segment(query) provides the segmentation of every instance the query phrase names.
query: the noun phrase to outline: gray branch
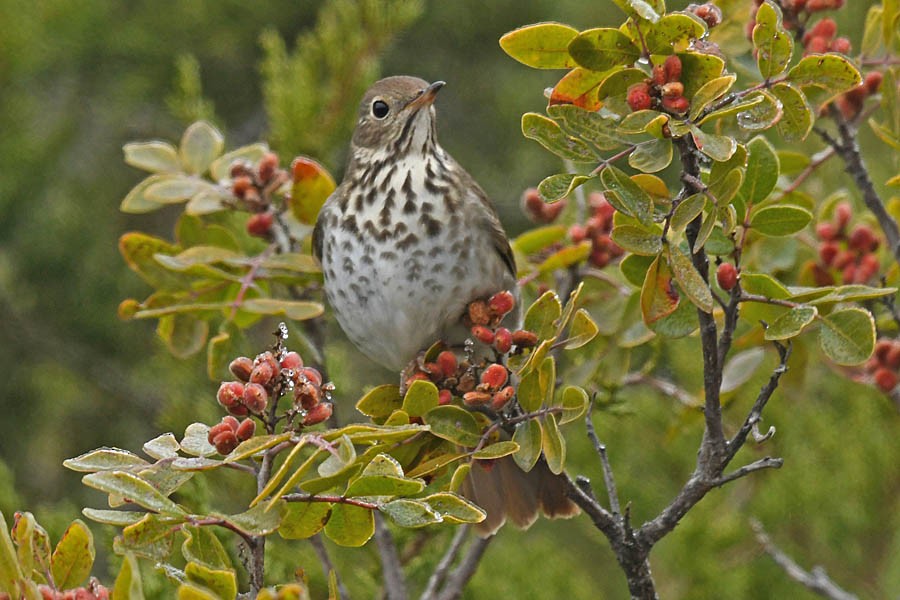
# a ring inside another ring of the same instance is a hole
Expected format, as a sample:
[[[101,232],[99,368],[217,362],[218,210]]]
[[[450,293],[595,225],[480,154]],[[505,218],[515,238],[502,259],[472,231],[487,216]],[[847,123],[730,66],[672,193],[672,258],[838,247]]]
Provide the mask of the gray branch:
[[[382,515],[376,512],[374,515],[375,519],[375,540],[378,547],[381,561],[386,596],[387,600],[406,600],[408,597],[404,575],[392,534],[385,523]]]
[[[457,530],[449,546],[436,566],[427,583],[426,587],[421,596],[421,600],[433,600],[444,581],[453,563],[456,559],[469,533],[469,525],[460,525]]]
[[[495,536],[484,538],[476,537],[468,549],[467,553],[454,571],[450,574],[441,592],[437,597],[437,600],[457,600],[467,584],[474,575],[486,549]]]
[[[342,600],[349,600],[349,593],[342,580],[339,576],[330,557],[326,546],[320,534],[317,534],[310,538],[310,542],[321,564],[326,580],[333,573],[334,573],[340,595]]]

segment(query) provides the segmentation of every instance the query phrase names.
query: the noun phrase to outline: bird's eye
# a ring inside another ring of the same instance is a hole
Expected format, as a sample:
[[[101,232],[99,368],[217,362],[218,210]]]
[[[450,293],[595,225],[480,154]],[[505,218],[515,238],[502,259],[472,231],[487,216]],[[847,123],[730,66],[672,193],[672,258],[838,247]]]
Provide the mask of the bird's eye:
[[[389,106],[385,101],[381,100],[376,100],[372,105],[372,113],[375,118],[380,119],[384,119],[388,115],[389,111]]]

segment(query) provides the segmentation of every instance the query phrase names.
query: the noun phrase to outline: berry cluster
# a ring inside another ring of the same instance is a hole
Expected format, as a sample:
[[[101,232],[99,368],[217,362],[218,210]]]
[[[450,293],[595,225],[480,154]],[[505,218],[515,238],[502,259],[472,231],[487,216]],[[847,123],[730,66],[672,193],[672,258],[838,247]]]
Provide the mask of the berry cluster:
[[[680,58],[676,55],[669,55],[662,64],[654,65],[652,72],[652,77],[628,87],[626,100],[630,108],[634,111],[657,108],[679,116],[683,115],[688,111],[690,103],[684,96],[684,86],[681,82],[682,64]]]
[[[252,214],[247,222],[247,230],[251,235],[269,239],[274,221],[274,215],[271,198],[273,192],[282,186],[288,179],[287,171],[279,168],[279,156],[273,152],[267,152],[255,166],[242,162],[236,162],[231,168],[232,185],[231,189],[232,193],[239,202],[241,207]]]
[[[819,21],[812,27],[806,31],[802,38],[802,42],[804,47],[804,55],[825,53],[830,51],[845,54],[849,54],[852,49],[852,45],[848,38],[844,37],[835,37],[837,30],[837,24],[832,18],[824,18]]]
[[[53,589],[51,586],[44,584],[38,585],[38,592],[40,593],[42,600],[108,600],[111,596],[110,591],[92,576],[87,586],[63,591]],[[4,592],[0,592],[0,600],[7,599],[11,597]]]
[[[590,240],[592,245],[588,261],[592,265],[598,268],[603,268],[615,259],[623,255],[624,251],[610,237],[613,226],[614,207],[608,202],[603,194],[599,192],[589,194],[589,203],[592,214],[584,224],[575,224],[570,227],[568,234],[573,243],[578,244],[585,240]]]
[[[873,375],[874,382],[879,389],[886,393],[892,392],[900,380],[897,373],[900,368],[900,340],[882,338],[877,341],[874,353],[866,363],[866,370]]]
[[[864,224],[858,225],[848,233],[849,223],[852,217],[852,209],[848,203],[842,202],[835,207],[834,221],[818,223],[816,233],[819,240],[818,253],[820,262],[813,266],[813,276],[817,285],[831,285],[835,283],[834,271],[840,272],[840,281],[845,284],[859,284],[868,282],[877,275],[880,267],[879,261],[875,253],[881,242],[869,226]]]
[[[439,403],[443,405],[451,403],[453,396],[461,397],[467,406],[488,406],[495,411],[502,410],[515,395],[515,387],[509,384],[509,371],[500,361],[501,356],[535,346],[539,340],[534,333],[526,330],[511,331],[500,324],[504,317],[515,308],[515,298],[509,291],[501,291],[486,300],[476,300],[469,304],[465,320],[471,329],[473,337],[482,343],[490,346],[498,353],[497,361],[476,365],[468,355],[461,360],[452,350],[441,351],[432,362],[422,362],[406,380],[407,386],[416,380],[432,381],[439,387]]]
[[[221,421],[221,422],[209,428],[208,439],[209,443],[215,447],[217,452],[223,455],[227,455],[235,449],[239,443],[249,439],[254,435],[256,426],[254,421],[250,418],[245,419],[240,422],[233,416],[227,415]]]
[[[565,208],[567,204],[566,198],[561,199],[553,203],[547,203],[541,197],[537,189],[533,188],[528,188],[524,193],[522,197],[522,207],[523,211],[529,218],[533,222],[537,224],[549,224],[554,222]]]
[[[723,15],[721,9],[713,3],[706,3],[704,4],[690,4],[685,8],[685,12],[691,13],[703,20],[709,29],[715,27],[721,23]]]
[[[871,71],[865,74],[863,83],[838,97],[834,101],[834,105],[841,113],[844,119],[851,120],[855,118],[861,111],[865,101],[868,97],[875,94],[879,91],[883,78],[883,74],[878,71]]]

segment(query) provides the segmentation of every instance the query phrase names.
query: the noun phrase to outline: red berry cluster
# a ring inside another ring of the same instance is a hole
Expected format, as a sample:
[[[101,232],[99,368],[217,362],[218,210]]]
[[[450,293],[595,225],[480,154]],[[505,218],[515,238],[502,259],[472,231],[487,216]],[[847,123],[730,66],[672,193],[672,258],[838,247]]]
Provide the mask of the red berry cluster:
[[[883,79],[883,74],[878,71],[871,71],[865,74],[863,83],[838,97],[834,100],[834,105],[841,113],[844,119],[851,120],[855,118],[862,110],[865,100],[870,96],[878,93]]]
[[[812,27],[806,31],[802,38],[802,42],[804,47],[804,55],[825,53],[830,51],[845,54],[849,54],[852,49],[852,45],[848,38],[844,37],[835,37],[837,30],[837,24],[832,18],[824,18],[819,21]]]
[[[563,198],[553,203],[547,203],[541,197],[537,189],[533,188],[529,188],[524,193],[522,197],[522,205],[523,211],[529,218],[532,222],[539,224],[549,224],[554,222],[565,208],[567,204],[566,198]]]
[[[812,14],[828,10],[835,10],[843,7],[845,0],[775,0],[782,10],[784,28],[790,30],[801,29],[802,25],[806,23]],[[756,24],[756,14],[758,7],[762,5],[765,0],[755,0],[755,6],[752,11],[746,27],[746,34],[748,39],[752,39],[752,32]]]
[[[685,8],[685,12],[691,13],[703,20],[706,24],[708,28],[713,28],[720,24],[723,16],[720,8],[714,4],[710,3],[703,4],[690,4]]]
[[[879,389],[886,393],[890,393],[898,385],[898,370],[900,370],[900,340],[882,338],[876,342],[874,354],[866,363],[866,370],[873,375],[874,382]]]
[[[56,590],[45,584],[38,585],[38,592],[40,593],[42,600],[108,600],[111,596],[110,591],[95,578],[93,576],[86,587],[81,587],[64,591]],[[4,592],[0,594],[0,600],[9,600],[11,597]]]
[[[226,455],[230,453],[237,447],[239,443],[248,440],[254,435],[256,426],[254,421],[250,418],[245,419],[239,422],[235,417],[228,415],[222,418],[220,423],[210,427],[207,438],[209,443],[214,446],[219,454]]]
[[[844,202],[836,205],[834,221],[819,223],[816,228],[816,233],[819,240],[818,253],[820,262],[813,266],[813,275],[817,285],[831,285],[835,283],[834,271],[839,272],[841,282],[845,284],[859,284],[868,282],[877,275],[880,267],[879,261],[875,253],[880,244],[880,240],[869,226],[864,224],[858,225],[847,233],[852,215],[852,210],[849,204]]]
[[[688,111],[690,103],[684,96],[684,86],[681,82],[682,64],[680,58],[676,55],[669,55],[662,64],[654,65],[651,77],[628,88],[626,100],[630,108],[634,111],[657,108],[679,116],[684,114]]]
[[[573,243],[578,244],[585,240],[590,240],[592,247],[587,261],[592,265],[598,268],[606,267],[610,262],[624,254],[623,249],[613,242],[610,236],[613,226],[614,207],[608,202],[603,193],[595,192],[589,195],[589,203],[592,214],[585,224],[574,224],[569,229],[569,237]]]
[[[279,156],[273,152],[266,152],[255,166],[244,162],[235,162],[231,168],[232,185],[231,189],[232,193],[239,202],[242,208],[252,213],[247,222],[247,231],[252,235],[264,238],[269,238],[274,219],[271,198],[272,193],[283,185],[289,179],[286,170],[279,168]]]

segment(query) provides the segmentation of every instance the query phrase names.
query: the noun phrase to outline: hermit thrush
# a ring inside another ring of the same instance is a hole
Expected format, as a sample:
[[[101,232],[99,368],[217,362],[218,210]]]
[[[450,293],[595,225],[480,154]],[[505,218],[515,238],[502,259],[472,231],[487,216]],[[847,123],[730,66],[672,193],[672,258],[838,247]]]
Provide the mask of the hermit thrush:
[[[477,182],[437,143],[433,100],[445,82],[428,83],[415,77],[390,77],[376,82],[363,96],[352,141],[349,164],[343,182],[327,200],[317,219],[312,246],[323,267],[326,296],[348,338],[372,360],[392,370],[402,370],[424,349],[440,339],[451,346],[462,346],[470,332],[461,322],[469,302],[505,289],[517,294],[515,264],[510,244],[494,209]],[[536,517],[539,507],[550,516],[567,516],[576,510],[565,495],[563,483],[542,461],[529,473],[523,473],[509,457],[496,461],[491,470],[473,469],[465,487],[469,496],[489,513],[481,532],[492,533],[508,518],[519,526],[528,526]]]

